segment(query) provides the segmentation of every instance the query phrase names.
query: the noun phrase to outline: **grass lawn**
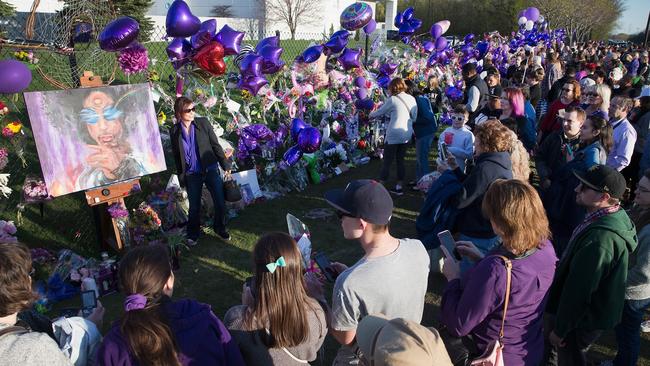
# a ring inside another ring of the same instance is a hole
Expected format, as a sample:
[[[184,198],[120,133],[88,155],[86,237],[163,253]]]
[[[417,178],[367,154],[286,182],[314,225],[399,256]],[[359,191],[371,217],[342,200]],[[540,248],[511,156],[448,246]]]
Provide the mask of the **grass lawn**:
[[[326,219],[311,220],[304,217],[312,209],[329,207],[322,197],[326,190],[343,186],[352,179],[377,177],[379,169],[379,161],[373,160],[370,164],[358,168],[318,185],[310,185],[305,191],[292,193],[282,198],[249,206],[228,224],[233,238],[230,242],[224,242],[210,232],[201,238],[198,245],[182,258],[181,269],[176,273],[177,279],[174,297],[191,297],[210,304],[217,315],[222,317],[228,308],[241,302],[241,288],[246,277],[251,275],[250,252],[258,237],[270,231],[286,231],[285,213],[290,213],[302,219],[311,229],[314,249],[325,251],[332,260],[351,265],[364,254],[357,242],[343,240],[338,220],[333,216]],[[395,199],[395,213],[391,228],[392,234],[398,237],[415,237],[414,222],[422,201],[421,194],[408,192],[403,196]],[[431,274],[424,312],[423,324],[436,326],[441,296],[445,283],[441,274]],[[613,333],[609,331],[592,351],[593,357],[597,359],[612,359],[616,349]],[[121,313],[123,295],[117,294],[100,299],[107,308],[104,329]],[[641,345],[641,359],[638,365],[650,365],[650,335],[645,333]],[[325,344],[325,365],[330,365],[338,346],[329,336]],[[407,172],[414,172],[413,150],[409,150]]]

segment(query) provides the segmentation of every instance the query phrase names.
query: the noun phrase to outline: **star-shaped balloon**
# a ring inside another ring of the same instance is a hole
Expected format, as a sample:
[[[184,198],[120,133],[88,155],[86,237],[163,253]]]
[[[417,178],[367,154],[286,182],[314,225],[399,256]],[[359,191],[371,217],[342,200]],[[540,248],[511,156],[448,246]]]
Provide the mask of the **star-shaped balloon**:
[[[347,47],[339,57],[338,60],[346,71],[361,66],[360,59],[362,52],[361,48],[352,49]]]
[[[237,55],[240,51],[240,46],[245,34],[244,32],[240,32],[233,29],[226,24],[222,27],[220,31],[215,35],[214,40],[217,41],[223,45],[226,56],[231,55]]]

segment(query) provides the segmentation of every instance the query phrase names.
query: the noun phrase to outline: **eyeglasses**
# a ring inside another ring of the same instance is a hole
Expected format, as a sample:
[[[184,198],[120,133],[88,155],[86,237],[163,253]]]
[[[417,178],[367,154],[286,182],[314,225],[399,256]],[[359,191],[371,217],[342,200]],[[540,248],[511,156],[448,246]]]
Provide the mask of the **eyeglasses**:
[[[573,90],[574,89],[566,88],[562,88],[562,91],[567,92],[572,92]]]
[[[183,112],[186,113],[195,112],[196,108],[197,107],[195,107],[188,109],[184,109]]]
[[[83,108],[79,113],[79,118],[85,123],[93,125],[100,121],[100,116],[94,109],[88,108]],[[109,106],[103,109],[102,116],[106,121],[113,121],[118,119],[122,116],[122,112],[113,106]]]
[[[345,217],[355,218],[354,216],[341,211],[337,211],[336,214],[339,220],[343,219]]]
[[[466,119],[462,116],[453,116],[450,118],[454,121],[463,121]]]

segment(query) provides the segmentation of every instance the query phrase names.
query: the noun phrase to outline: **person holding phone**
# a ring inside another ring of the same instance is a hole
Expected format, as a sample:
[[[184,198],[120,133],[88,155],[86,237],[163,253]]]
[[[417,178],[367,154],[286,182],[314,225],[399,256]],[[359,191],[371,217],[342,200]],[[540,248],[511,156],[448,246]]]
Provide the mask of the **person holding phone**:
[[[486,192],[481,207],[483,213],[501,239],[499,245],[485,254],[469,241],[456,241],[456,249],[460,255],[477,263],[461,276],[459,265],[445,247],[440,246],[446,258],[442,270],[448,282],[441,301],[441,322],[446,328],[441,334],[454,365],[465,365],[467,361],[478,356],[484,352],[489,342],[498,339],[500,330],[506,291],[506,268],[500,256],[508,258],[512,264],[512,276],[510,298],[505,320],[503,344],[504,360],[505,365],[537,365],[542,361],[544,352],[543,315],[546,296],[553,279],[557,258],[550,242],[550,231],[543,205],[535,189],[526,182],[514,179],[508,180],[501,179],[494,182]]]
[[[303,365],[314,361],[327,333],[327,327],[324,311],[316,300],[308,296],[303,285],[303,274],[304,270],[302,256],[295,241],[288,234],[276,232],[264,235],[258,241],[253,250],[253,276],[249,284],[244,284],[242,296],[242,305],[235,306],[228,310],[224,318],[224,322],[237,342],[247,364],[260,366],[271,365]]]

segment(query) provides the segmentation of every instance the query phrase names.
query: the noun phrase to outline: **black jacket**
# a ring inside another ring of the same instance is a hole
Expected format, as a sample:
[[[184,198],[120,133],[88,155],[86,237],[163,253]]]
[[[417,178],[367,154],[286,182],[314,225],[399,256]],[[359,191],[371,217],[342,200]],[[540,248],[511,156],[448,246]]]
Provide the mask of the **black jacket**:
[[[200,163],[203,170],[218,163],[223,169],[227,171],[231,169],[231,162],[227,159],[223,150],[219,143],[212,126],[206,118],[202,117],[198,117],[193,121],[195,128],[195,140],[198,146]],[[176,166],[176,170],[179,177],[179,182],[183,185],[185,184],[186,170],[186,163],[184,154],[183,143],[181,128],[181,123],[177,123],[172,127],[171,134],[171,140],[172,150]]]
[[[574,139],[568,140],[565,136],[563,130],[557,130],[559,131],[554,131],[545,138],[539,146],[535,155],[535,161],[537,172],[542,182],[546,178],[553,180],[554,178],[554,173],[556,173],[567,163],[563,147],[565,145],[569,145],[574,153],[579,149],[579,138],[575,137]]]
[[[493,231],[489,220],[483,216],[481,208],[483,197],[492,182],[498,179],[512,179],[512,166],[509,152],[494,152],[492,153],[481,153],[475,160],[475,166],[466,177],[458,168],[454,172],[462,183],[462,188],[455,198],[460,211],[455,222],[455,230],[471,237],[482,238],[490,238],[496,235]]]
[[[574,79],[575,78],[570,76],[566,75],[556,81],[553,84],[547,95],[547,101],[549,105],[560,97],[562,90],[563,86],[568,82]]]

